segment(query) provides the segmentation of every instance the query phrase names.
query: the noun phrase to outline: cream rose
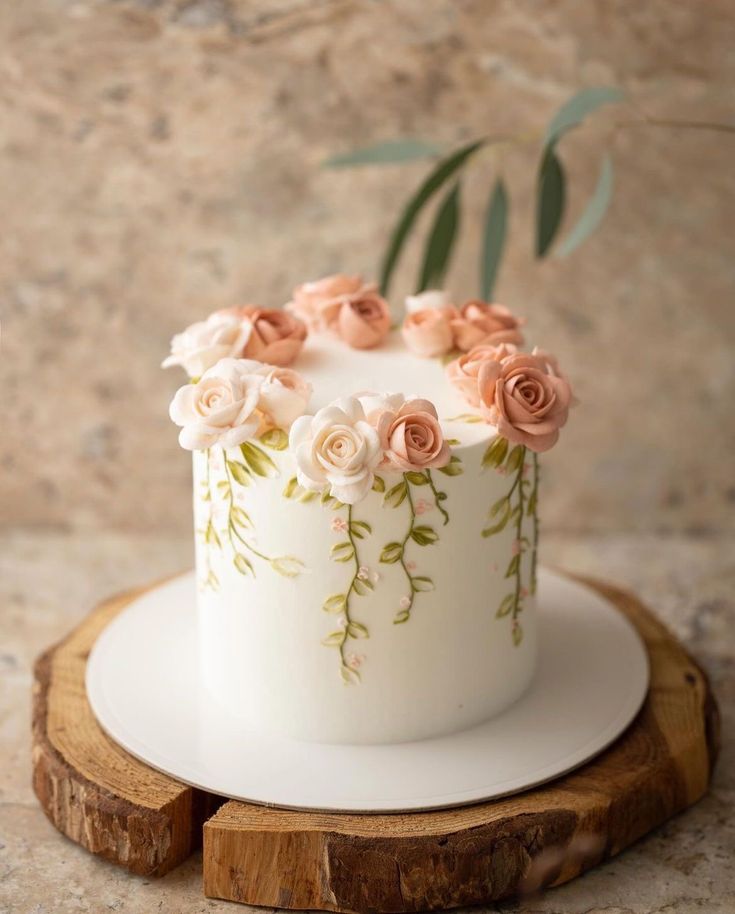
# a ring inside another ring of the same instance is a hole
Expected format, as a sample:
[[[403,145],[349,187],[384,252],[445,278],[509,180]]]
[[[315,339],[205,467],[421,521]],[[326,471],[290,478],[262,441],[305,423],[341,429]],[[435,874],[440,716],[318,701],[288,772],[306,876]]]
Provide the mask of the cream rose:
[[[183,386],[176,392],[169,409],[170,417],[175,424],[181,426],[179,442],[186,450],[203,450],[217,445],[223,448],[234,447],[255,436],[261,425],[261,418],[257,408],[260,396],[260,389],[263,382],[260,376],[242,371],[235,367],[238,360],[224,359],[205,372],[197,382]]]
[[[455,345],[465,353],[479,344],[497,345],[503,343],[522,344],[523,338],[520,331],[523,321],[517,318],[504,306],[496,304],[488,304],[479,300],[471,300],[461,307],[451,321]]]
[[[487,345],[477,346],[457,358],[447,365],[445,371],[450,384],[459,392],[469,405],[476,407],[480,407],[480,397],[478,385],[478,378],[481,365],[487,360],[500,361],[517,352],[517,347],[512,344],[503,343],[497,346]]]
[[[402,334],[407,347],[418,356],[425,357],[434,357],[444,355],[453,348],[452,318],[458,314],[457,310],[450,307],[428,308],[408,313],[403,323]]]
[[[312,393],[312,385],[304,380],[302,376],[293,369],[278,366],[264,365],[259,372],[262,379],[259,395],[258,408],[263,414],[266,424],[283,429],[289,430],[296,419],[304,414]]]
[[[537,452],[546,451],[557,442],[560,428],[566,423],[572,396],[570,385],[565,378],[550,372],[549,357],[537,354],[516,353],[500,361],[485,360],[479,369],[478,384],[481,412],[488,422],[496,427],[499,435],[512,442],[524,445]]]
[[[162,367],[166,368],[177,365],[182,366],[191,378],[200,377],[220,359],[242,354],[252,330],[250,322],[235,314],[223,312],[215,312],[205,320],[192,324],[182,332],[174,336],[171,343],[171,354],[162,362]]]
[[[383,458],[378,432],[367,421],[364,410],[358,399],[350,397],[341,399],[320,410],[313,416],[302,416],[293,423],[290,434],[290,446],[297,464],[297,478],[300,485],[312,491],[322,491],[327,488],[336,499],[347,504],[355,504],[364,498],[372,488],[375,469]]]
[[[405,297],[405,307],[408,314],[420,311],[428,310],[443,309],[451,306],[451,299],[448,293],[444,290],[435,290],[428,290]]]
[[[451,455],[449,446],[443,436],[436,409],[430,401],[418,398],[409,399],[397,406],[394,398],[390,408],[370,414],[370,420],[377,428],[384,453],[383,466],[405,471],[444,467],[449,463]]]
[[[301,284],[293,290],[292,299],[285,307],[290,312],[306,323],[309,328],[317,330],[324,330],[322,314],[325,308],[341,302],[347,297],[359,292],[365,285],[361,276],[357,275],[351,276],[344,274],[334,274],[321,279]]]

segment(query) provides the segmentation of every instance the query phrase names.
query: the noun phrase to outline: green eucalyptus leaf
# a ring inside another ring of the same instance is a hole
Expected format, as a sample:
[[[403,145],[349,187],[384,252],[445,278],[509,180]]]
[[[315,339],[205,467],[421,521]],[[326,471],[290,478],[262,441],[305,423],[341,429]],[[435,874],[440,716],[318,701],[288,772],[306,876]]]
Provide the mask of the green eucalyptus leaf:
[[[614,87],[589,87],[578,92],[561,107],[548,126],[545,137],[545,146],[554,145],[565,133],[582,123],[585,118],[603,105],[624,101],[625,94],[621,89]]]
[[[470,156],[484,144],[484,139],[469,144],[452,153],[437,164],[407,204],[394,229],[382,264],[380,286],[383,295],[387,295],[392,277],[404,245],[420,212],[431,198],[445,183],[454,174],[463,166]]]
[[[483,240],[481,270],[481,297],[487,301],[491,300],[496,278],[506,239],[508,211],[508,198],[504,182],[498,177],[491,194],[486,214]]]
[[[436,156],[441,152],[440,148],[435,144],[415,139],[406,138],[380,142],[345,153],[332,156],[323,162],[323,167],[332,168],[340,168],[356,166],[402,163],[408,161]]]
[[[580,245],[595,231],[602,221],[611,201],[613,186],[613,167],[611,158],[607,153],[603,160],[597,183],[594,191],[579,219],[566,237],[560,244],[555,255],[561,257],[566,257]]]
[[[552,145],[551,146],[546,149],[540,166],[537,184],[536,233],[536,257],[543,258],[553,241],[562,219],[565,205],[565,178],[563,169]]]
[[[446,195],[438,211],[426,245],[418,283],[418,292],[428,288],[441,286],[449,264],[460,221],[460,184],[458,180]]]

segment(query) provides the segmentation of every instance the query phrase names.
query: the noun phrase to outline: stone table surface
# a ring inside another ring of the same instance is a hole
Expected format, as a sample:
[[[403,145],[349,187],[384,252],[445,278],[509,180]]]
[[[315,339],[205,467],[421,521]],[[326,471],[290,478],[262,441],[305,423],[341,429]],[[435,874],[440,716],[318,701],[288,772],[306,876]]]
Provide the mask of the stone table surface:
[[[35,655],[67,632],[98,600],[114,592],[184,568],[190,563],[191,544],[188,535],[176,538],[116,534],[72,535],[10,530],[0,535],[0,913],[31,914],[119,911],[134,914],[236,911],[242,907],[202,897],[199,858],[195,857],[158,882],[131,876],[114,866],[97,859],[58,834],[42,814],[30,787],[30,745],[29,734],[31,670]],[[723,716],[723,747],[711,792],[698,804],[651,834],[618,857],[569,884],[535,897],[506,902],[489,910],[501,912],[537,912],[541,914],[689,914],[695,912],[722,914],[735,912],[735,642],[735,539],[607,535],[594,537],[549,537],[544,545],[544,560],[576,571],[594,574],[635,590],[686,643],[711,676]]]

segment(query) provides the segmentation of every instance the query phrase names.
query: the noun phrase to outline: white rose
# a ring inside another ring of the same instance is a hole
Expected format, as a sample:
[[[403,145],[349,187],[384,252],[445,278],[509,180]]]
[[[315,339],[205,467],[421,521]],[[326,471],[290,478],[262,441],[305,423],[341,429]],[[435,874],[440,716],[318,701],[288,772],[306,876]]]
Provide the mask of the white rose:
[[[181,427],[179,442],[186,450],[202,450],[218,445],[224,448],[234,447],[255,436],[261,425],[261,417],[257,410],[263,377],[255,374],[242,372],[236,367],[239,360],[224,359],[205,372],[198,381],[181,387],[174,396],[169,411],[172,421]]]
[[[355,504],[366,496],[372,487],[375,469],[381,461],[383,456],[378,433],[366,420],[364,409],[358,399],[351,397],[337,400],[312,416],[301,416],[291,425],[290,444],[297,463],[297,476],[299,484],[312,491],[321,491],[330,486],[330,495],[347,504]]]
[[[174,336],[171,343],[171,354],[162,362],[162,367],[166,368],[176,365],[182,366],[191,378],[200,377],[221,359],[236,356],[242,352],[252,332],[252,323],[241,316],[223,313],[214,313],[205,320],[192,324],[181,333]]]
[[[395,412],[402,406],[406,399],[402,393],[379,393],[371,391],[366,391],[356,394],[357,397],[364,410],[365,414],[368,418],[372,415],[389,410]]]
[[[412,313],[429,309],[436,310],[448,307],[452,304],[448,292],[444,290],[428,290],[417,294],[408,296],[405,298],[405,305],[407,313]]]
[[[262,377],[258,407],[265,415],[269,423],[276,427],[288,430],[297,418],[303,416],[311,396],[313,388],[298,372],[289,368],[265,365],[259,373]]]
[[[219,362],[217,370],[218,376],[229,379],[240,379],[255,375],[260,379],[258,409],[262,414],[265,424],[288,430],[296,418],[304,414],[313,390],[312,386],[294,369],[267,364],[253,359],[224,359]]]

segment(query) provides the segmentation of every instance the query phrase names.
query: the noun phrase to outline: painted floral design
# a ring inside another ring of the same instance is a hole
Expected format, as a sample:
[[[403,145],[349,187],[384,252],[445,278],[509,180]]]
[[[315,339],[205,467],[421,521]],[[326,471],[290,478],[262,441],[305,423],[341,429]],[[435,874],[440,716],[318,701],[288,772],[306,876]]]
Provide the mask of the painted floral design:
[[[482,462],[483,468],[493,468],[503,476],[510,476],[512,480],[509,490],[491,506],[489,513],[489,524],[482,532],[483,537],[492,537],[513,524],[515,534],[511,548],[511,556],[503,577],[509,580],[511,589],[502,599],[496,611],[496,617],[500,619],[510,617],[512,639],[515,646],[519,646],[523,638],[523,630],[520,618],[529,591],[522,585],[524,560],[530,560],[529,578],[531,594],[536,592],[536,574],[538,535],[538,518],[537,514],[539,471],[537,453],[528,451],[525,445],[517,444],[511,447],[507,439],[497,436],[485,451]],[[526,525],[529,520],[531,525],[529,538]],[[529,469],[533,475],[529,480]]]

